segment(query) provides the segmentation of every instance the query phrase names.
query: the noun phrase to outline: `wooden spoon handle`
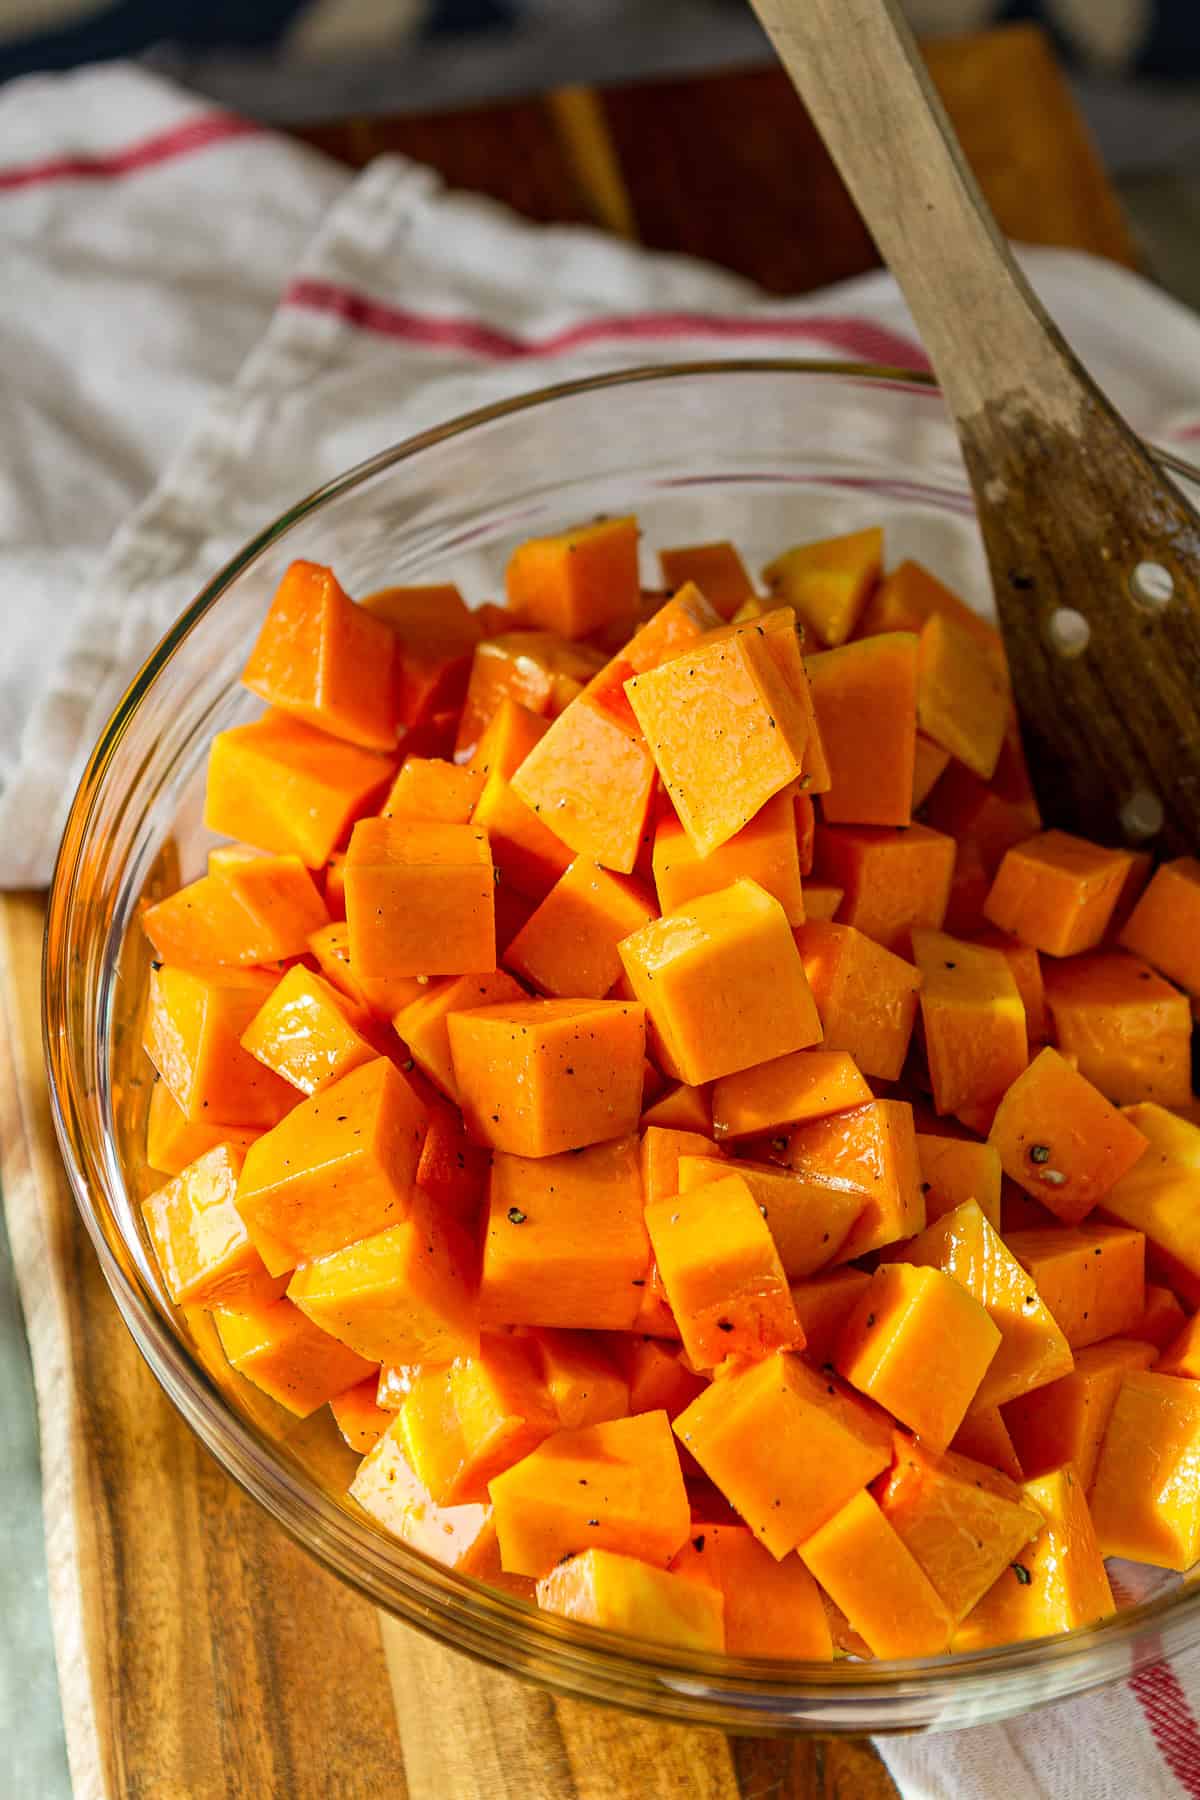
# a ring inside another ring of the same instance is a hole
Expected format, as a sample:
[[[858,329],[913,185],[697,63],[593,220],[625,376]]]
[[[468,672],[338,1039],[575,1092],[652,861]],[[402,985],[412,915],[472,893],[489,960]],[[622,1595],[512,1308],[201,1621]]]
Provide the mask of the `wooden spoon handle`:
[[[1051,407],[1066,386],[1092,388],[1089,379],[1061,339],[1013,258],[988,208],[896,0],[751,0],[909,305],[952,411],[959,420],[969,419],[1016,385],[1039,396]]]

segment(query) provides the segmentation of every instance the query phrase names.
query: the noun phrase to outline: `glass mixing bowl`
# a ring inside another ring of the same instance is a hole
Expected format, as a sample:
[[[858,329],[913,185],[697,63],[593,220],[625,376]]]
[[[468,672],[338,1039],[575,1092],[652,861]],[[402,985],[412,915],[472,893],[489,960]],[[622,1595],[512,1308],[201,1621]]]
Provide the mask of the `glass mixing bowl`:
[[[140,900],[201,872],[208,840],[201,821],[205,760],[212,735],[258,710],[237,676],[283,569],[297,555],[332,565],[351,594],[405,581],[455,580],[474,601],[502,594],[504,561],[516,540],[604,512],[636,512],[642,521],[647,585],[658,585],[653,547],[730,536],[754,567],[786,544],[883,521],[890,561],[917,554],[982,610],[989,610],[987,575],[958,446],[935,387],[900,370],[775,360],[641,369],[547,389],[472,414],[381,454],[296,505],[224,567],[168,633],[123,698],[92,756],[69,817],[51,893],[45,952],[45,1046],[57,1126],[76,1200],[123,1318],[159,1382],[211,1453],[310,1552],[380,1606],[451,1645],[570,1694],[627,1705],[649,1714],[746,1732],[939,1730],[1004,1717],[1128,1674],[1137,1664],[1200,1642],[1200,1598],[1185,1578],[1126,1571],[1118,1616],[1087,1632],[968,1655],[907,1662],[801,1664],[688,1655],[553,1618],[447,1570],[384,1534],[345,1495],[354,1464],[325,1410],[300,1424],[227,1369],[208,1317],[169,1305],[143,1230],[138,1201],[162,1179],[145,1168],[144,1131],[150,1072],[139,1043],[149,953],[135,919]],[[1163,458],[1193,501],[1200,501],[1200,473]]]

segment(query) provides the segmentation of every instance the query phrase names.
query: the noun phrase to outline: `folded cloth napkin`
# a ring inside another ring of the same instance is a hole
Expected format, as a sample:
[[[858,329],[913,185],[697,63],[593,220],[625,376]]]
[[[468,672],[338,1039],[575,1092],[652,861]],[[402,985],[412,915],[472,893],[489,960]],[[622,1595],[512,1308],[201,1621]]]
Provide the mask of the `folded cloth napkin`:
[[[699,356],[798,352],[922,364],[909,317],[890,278],[874,275],[800,302],[769,301],[740,279],[680,258],[649,254],[583,229],[537,229],[480,200],[446,192],[429,172],[389,157],[353,180],[314,155],[181,95],[143,72],[117,66],[65,78],[33,78],[0,92],[0,367],[7,427],[0,445],[0,616],[8,649],[0,679],[0,887],[44,883],[78,769],[126,682],[164,629],[228,555],[297,496],[406,434],[480,403],[585,371]],[[1016,1723],[937,1738],[881,1741],[880,1748],[904,1794],[947,1800],[1079,1795],[1092,1800],[1200,1796],[1200,1668],[1175,1666]],[[1025,252],[1027,270],[1070,339],[1137,426],[1160,440],[1200,440],[1200,323],[1136,276],[1074,253]]]

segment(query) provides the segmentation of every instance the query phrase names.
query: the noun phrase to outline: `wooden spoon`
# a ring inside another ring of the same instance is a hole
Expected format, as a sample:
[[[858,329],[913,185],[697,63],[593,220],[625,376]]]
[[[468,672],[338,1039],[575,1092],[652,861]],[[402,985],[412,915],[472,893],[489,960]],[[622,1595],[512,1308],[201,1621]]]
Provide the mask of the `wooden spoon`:
[[[907,300],[957,427],[987,552],[1030,768],[1046,821],[1105,841],[1158,839],[1163,848],[1195,854],[1200,843],[1200,520],[1074,356],[1017,267],[968,166],[896,0],[751,0]]]

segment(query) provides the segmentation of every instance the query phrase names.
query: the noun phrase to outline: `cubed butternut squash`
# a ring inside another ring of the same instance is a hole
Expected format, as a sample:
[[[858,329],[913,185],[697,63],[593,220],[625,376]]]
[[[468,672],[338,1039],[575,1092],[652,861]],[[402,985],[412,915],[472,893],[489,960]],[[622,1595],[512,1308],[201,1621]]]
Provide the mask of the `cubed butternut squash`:
[[[730,1656],[784,1658],[830,1662],[833,1652],[830,1628],[818,1588],[798,1555],[794,1553],[777,1562],[745,1526],[703,1522],[703,1530],[695,1529],[672,1563],[672,1571],[684,1579],[705,1585],[720,1594],[724,1604],[725,1650]]]
[[[722,618],[731,619],[742,603],[754,597],[754,588],[741,557],[734,545],[725,539],[709,543],[663,548],[658,553],[663,579],[669,588],[677,589],[690,582],[696,585]]]
[[[918,638],[909,632],[900,632],[871,637],[810,657],[806,663],[824,753],[828,763],[831,785],[822,798],[822,814],[827,823],[907,827],[911,823],[917,710]]]
[[[784,1156],[787,1166],[809,1183],[855,1196],[862,1209],[838,1253],[839,1260],[847,1261],[916,1234],[926,1222],[911,1104],[881,1099],[847,1112],[796,1126],[789,1135]]]
[[[719,1589],[687,1579],[633,1557],[591,1547],[561,1563],[537,1583],[537,1603],[545,1611],[621,1633],[691,1651],[719,1652],[726,1648],[723,1626],[723,1594]]]
[[[550,997],[601,999],[609,993],[623,971],[617,944],[657,916],[653,900],[634,882],[605,870],[588,857],[578,855],[504,950],[504,964],[537,990]]]
[[[283,575],[242,675],[243,684],[273,707],[348,742],[372,749],[391,750],[398,740],[400,725],[393,632],[367,609],[353,604],[329,567],[296,560]]]
[[[845,1051],[812,1049],[793,1052],[724,1077],[714,1083],[712,1094],[712,1128],[716,1139],[739,1139],[768,1133],[868,1103],[874,1096],[852,1057]]]
[[[447,1019],[455,1082],[469,1133],[479,1142],[520,1157],[545,1157],[623,1136],[636,1128],[640,1112],[645,1041],[644,1007],[620,1001],[516,1000],[450,1014]]]
[[[1061,1633],[1101,1622],[1116,1610],[1083,1485],[1070,1463],[1023,1484],[1023,1493],[1045,1520],[1041,1531],[1002,1574],[957,1628],[951,1648],[966,1651]]]
[[[232,1368],[295,1416],[306,1417],[337,1395],[365,1380],[372,1372],[372,1363],[321,1329],[286,1298],[255,1300],[243,1295],[236,1308],[222,1307],[213,1315],[222,1349]]]
[[[823,1048],[848,1052],[864,1075],[886,1080],[895,1080],[903,1069],[916,1016],[921,977],[912,964],[886,950],[852,926],[810,919],[796,931],[795,939],[820,1018]]]
[[[1011,969],[1003,954],[938,932],[918,929],[912,933],[912,956],[921,978],[920,1000],[926,1051],[934,1101],[938,1112],[961,1114],[974,1108],[993,1109],[1028,1064],[1028,1045],[1024,1005]]]
[[[665,1413],[653,1412],[555,1434],[515,1465],[492,1480],[490,1490],[503,1568],[540,1579],[566,1558],[590,1550],[611,1550],[665,1569],[688,1535],[690,1514],[677,1451]]]
[[[834,1358],[835,1367],[851,1385],[883,1407],[936,1450],[945,1450],[957,1431],[1001,1342],[1000,1332],[980,1301],[939,1268],[894,1262],[880,1265],[841,1330]]]
[[[945,917],[954,869],[955,845],[952,839],[923,825],[914,824],[900,830],[858,825],[825,826],[815,837],[813,868],[818,880],[843,888],[840,920],[900,956],[909,957],[913,928],[940,929]]]
[[[638,569],[638,524],[634,517],[620,517],[575,527],[555,535],[524,540],[511,555],[506,572],[507,605],[512,615],[534,627],[551,630],[571,639],[583,637],[612,623],[632,626],[640,600]]]
[[[799,1547],[802,1560],[876,1657],[934,1656],[948,1648],[953,1622],[950,1611],[920,1565],[868,1491],[859,1492]]]
[[[1133,908],[1118,937],[1121,946],[1139,956],[1192,995],[1200,995],[1200,860],[1185,856],[1160,865]]]
[[[458,709],[464,698],[473,652],[482,634],[482,623],[468,609],[457,587],[450,583],[386,587],[362,598],[361,608],[387,626],[396,643],[396,686],[401,721],[410,731],[428,724],[437,714]]]
[[[883,548],[883,529],[873,527],[843,535],[792,547],[773,559],[761,572],[774,600],[793,607],[801,625],[822,645],[841,646],[853,635],[864,607],[880,576]]]
[[[1188,998],[1139,958],[1122,951],[1099,951],[1048,963],[1045,975],[1046,1000],[1059,1049],[1077,1056],[1079,1072],[1118,1106],[1150,1100],[1169,1107],[1186,1104],[1192,1093],[1191,1037],[1192,1019]]]
[[[493,856],[486,831],[480,825],[459,825],[373,818],[360,821],[353,831],[345,867],[345,892],[351,963],[360,978],[489,972],[496,964]]]
[[[1089,1223],[1082,1228],[1056,1227],[1010,1231],[1006,1237],[1009,1249],[1035,1281],[1041,1297],[1075,1352],[1102,1340],[1128,1334],[1140,1321],[1144,1305],[1145,1239],[1141,1232],[1124,1226]]]
[[[777,1561],[802,1543],[891,1462],[890,1428],[882,1415],[859,1400],[833,1376],[820,1373],[789,1351],[781,1351],[741,1367],[707,1388],[674,1422],[676,1435]]]
[[[1105,935],[1128,872],[1131,852],[1108,849],[1062,831],[1051,829],[1005,852],[983,908],[988,921],[1048,955],[1065,957],[1096,947]]]
[[[1085,1492],[1091,1488],[1100,1448],[1116,1398],[1127,1372],[1149,1367],[1155,1356],[1154,1346],[1127,1338],[1114,1338],[1085,1347],[1076,1353],[1074,1369],[1057,1380],[1012,1400],[1003,1409],[1003,1417],[1022,1468],[1030,1478],[1045,1474],[1067,1463],[1072,1465]]]
[[[484,1238],[480,1302],[483,1321],[488,1328],[516,1325],[619,1330],[631,1329],[639,1310],[650,1258],[650,1245],[645,1226],[637,1139],[629,1136],[580,1151],[534,1159],[497,1151],[493,1158]]]
[[[1136,1164],[1148,1145],[1145,1136],[1054,1048],[1046,1047],[1008,1089],[996,1111],[988,1138],[999,1154],[1005,1173],[1064,1224],[1078,1224]]]
[[[694,1086],[821,1041],[821,1025],[802,961],[781,904],[752,881],[740,879],[717,893],[705,895],[623,939],[619,947],[623,967],[653,1026],[667,1072]]]

